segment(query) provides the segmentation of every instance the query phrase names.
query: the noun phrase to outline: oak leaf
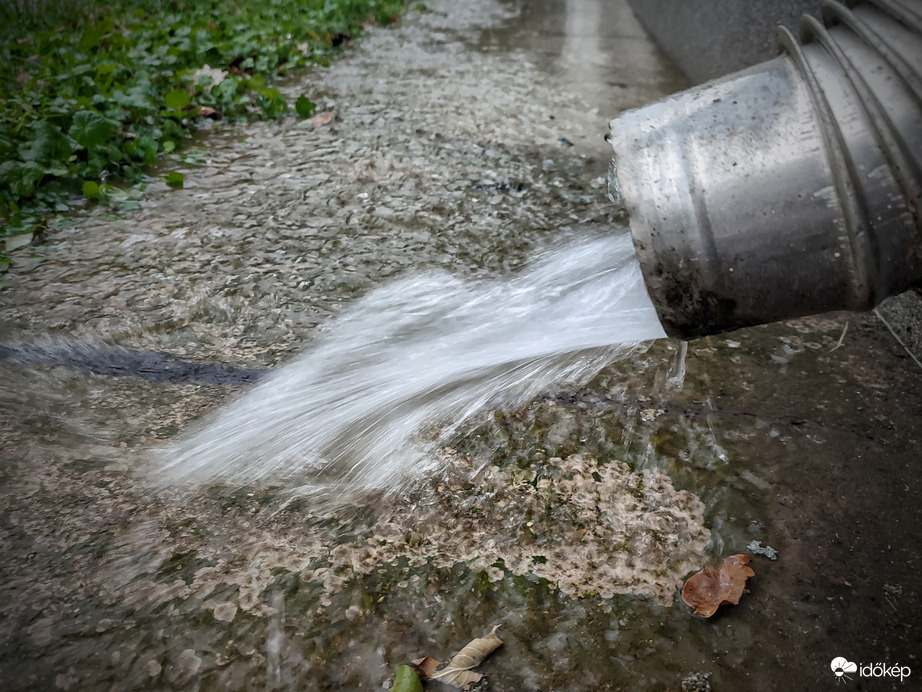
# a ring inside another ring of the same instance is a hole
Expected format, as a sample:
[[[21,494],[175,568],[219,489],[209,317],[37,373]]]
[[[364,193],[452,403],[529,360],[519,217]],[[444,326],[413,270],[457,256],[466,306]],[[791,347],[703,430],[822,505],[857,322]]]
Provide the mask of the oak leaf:
[[[497,636],[496,632],[500,625],[495,625],[487,636],[472,640],[447,663],[443,663],[431,657],[427,657],[411,661],[426,677],[463,690],[468,690],[483,678],[483,674],[475,672],[470,669],[480,665],[485,658],[504,643]]]
[[[754,571],[747,566],[751,558],[745,554],[738,554],[727,557],[718,567],[707,567],[689,578],[682,587],[682,598],[686,605],[693,609],[694,613],[704,618],[711,617],[722,604],[738,604],[745,589],[748,578],[755,575]]]

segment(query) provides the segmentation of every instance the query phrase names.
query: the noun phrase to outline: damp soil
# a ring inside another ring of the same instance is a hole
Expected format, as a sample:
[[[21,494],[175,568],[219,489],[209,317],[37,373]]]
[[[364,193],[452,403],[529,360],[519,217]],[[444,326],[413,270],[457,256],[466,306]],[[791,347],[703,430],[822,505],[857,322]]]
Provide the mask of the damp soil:
[[[375,30],[342,61],[287,86],[294,95],[308,85],[335,119],[324,127],[295,120],[223,126],[188,143],[184,190],[154,188],[135,212],[91,208],[16,261],[0,301],[4,354],[0,393],[0,677],[3,689],[383,689],[398,664],[423,655],[446,657],[499,622],[505,645],[482,666],[491,690],[677,690],[695,674],[716,690],[822,689],[836,684],[830,660],[909,665],[918,676],[922,613],[918,580],[922,502],[922,373],[873,315],[835,314],[744,330],[690,342],[683,385],[674,374],[675,344],[658,342],[607,369],[583,388],[550,392],[517,411],[499,411],[444,453],[444,470],[398,497],[375,497],[325,512],[303,501],[281,506],[274,487],[211,488],[153,492],[148,453],[250,387],[247,380],[143,376],[145,353],[167,371],[235,373],[272,369],[305,347],[322,324],[371,288],[403,272],[434,266],[463,275],[502,276],[519,267],[531,251],[566,236],[622,226],[625,220],[604,196],[609,153],[602,139],[609,117],[682,86],[621,2],[435,2],[387,29]],[[753,539],[778,550],[777,561],[754,554],[749,594],[707,622],[693,617],[675,597],[678,579],[693,568],[745,551]],[[129,353],[142,363],[136,375],[96,371],[66,358],[16,358],[16,352],[71,354],[85,347],[96,353]],[[912,682],[856,678],[854,689],[911,689]]]

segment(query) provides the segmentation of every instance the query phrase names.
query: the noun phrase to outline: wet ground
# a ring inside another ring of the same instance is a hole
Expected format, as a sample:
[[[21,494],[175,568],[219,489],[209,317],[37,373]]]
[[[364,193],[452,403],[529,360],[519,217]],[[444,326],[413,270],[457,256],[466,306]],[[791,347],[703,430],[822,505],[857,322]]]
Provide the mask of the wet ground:
[[[675,345],[658,343],[576,390],[552,392],[518,411],[503,411],[444,454],[446,471],[401,497],[374,498],[340,512],[319,514],[301,502],[278,511],[271,488],[152,493],[144,479],[147,452],[247,388],[247,380],[116,376],[60,360],[4,357],[0,397],[0,679],[3,689],[383,689],[397,664],[424,655],[447,656],[500,621],[505,645],[483,666],[493,690],[676,690],[697,672],[716,690],[824,689],[837,683],[830,660],[908,665],[918,677],[922,614],[918,579],[922,501],[922,374],[873,316],[842,314],[751,329],[690,343],[683,388],[667,385]],[[309,89],[336,118],[324,127],[294,120],[229,126],[197,138],[185,151],[185,190],[156,187],[135,211],[90,210],[16,262],[0,300],[2,344],[44,354],[87,346],[119,353],[167,354],[153,365],[199,364],[189,372],[255,372],[276,366],[304,347],[321,324],[374,285],[416,267],[446,267],[459,274],[500,275],[516,269],[535,246],[624,223],[603,194],[609,153],[601,139],[610,116],[683,86],[620,2],[433,2],[392,28],[373,32],[346,59],[286,86],[293,95]],[[697,620],[674,597],[676,579],[700,565],[746,549],[752,539],[778,550],[776,562],[755,554],[750,594],[710,621]],[[911,689],[914,682],[854,675],[854,689]]]

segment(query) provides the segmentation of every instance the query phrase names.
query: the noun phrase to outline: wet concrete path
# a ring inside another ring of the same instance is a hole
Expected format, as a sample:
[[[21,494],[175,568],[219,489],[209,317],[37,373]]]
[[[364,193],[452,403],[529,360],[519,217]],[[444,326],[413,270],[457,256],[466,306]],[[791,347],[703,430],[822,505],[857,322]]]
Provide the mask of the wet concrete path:
[[[155,496],[144,483],[145,453],[246,388],[245,382],[164,381],[103,375],[52,363],[5,363],[0,389],[0,677],[4,689],[381,689],[396,664],[420,655],[443,656],[502,621],[506,645],[485,666],[494,690],[678,689],[691,673],[710,674],[712,689],[811,689],[834,685],[831,658],[919,666],[921,607],[919,590],[922,433],[922,375],[872,316],[834,315],[749,330],[691,343],[684,389],[662,388],[672,348],[661,343],[578,391],[560,392],[496,417],[446,458],[446,474],[407,498],[391,498],[345,514],[317,516],[301,505],[270,513],[271,492],[260,488]],[[185,190],[156,189],[134,212],[87,211],[11,271],[0,304],[2,343],[50,349],[85,344],[256,371],[275,366],[302,349],[321,324],[366,291],[400,272],[435,266],[461,274],[500,275],[520,266],[531,249],[564,237],[623,224],[603,193],[609,154],[602,138],[609,117],[683,86],[620,2],[474,2],[433,2],[392,28],[373,32],[346,59],[285,88],[315,94],[336,119],[325,127],[289,120],[233,126],[203,135],[186,151]],[[776,563],[757,556],[751,594],[713,622],[695,621],[673,598],[675,578],[708,559],[745,551],[749,540],[761,540],[780,551]],[[857,680],[866,689],[901,689],[899,681]],[[598,532],[604,516],[621,517],[621,528]],[[591,546],[599,562],[590,566],[578,546]],[[579,514],[588,499],[597,514]],[[523,541],[542,547],[525,555]]]

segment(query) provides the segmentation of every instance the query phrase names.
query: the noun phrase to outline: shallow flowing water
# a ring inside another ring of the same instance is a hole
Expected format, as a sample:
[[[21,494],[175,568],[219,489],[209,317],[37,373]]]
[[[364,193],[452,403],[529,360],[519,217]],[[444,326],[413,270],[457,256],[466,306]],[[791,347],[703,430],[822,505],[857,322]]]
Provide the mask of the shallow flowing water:
[[[154,467],[155,479],[165,484],[218,483],[236,486],[275,482],[298,486],[299,492],[325,496],[398,489],[405,480],[436,465],[434,451],[450,441],[453,434],[486,410],[515,408],[558,386],[580,386],[636,343],[665,336],[645,289],[629,235],[624,231],[599,238],[585,237],[544,252],[523,271],[505,280],[465,280],[443,273],[412,275],[371,292],[326,326],[304,354],[280,368],[253,390],[213,416],[204,428],[161,453],[164,463]],[[424,446],[426,425],[440,428]]]

